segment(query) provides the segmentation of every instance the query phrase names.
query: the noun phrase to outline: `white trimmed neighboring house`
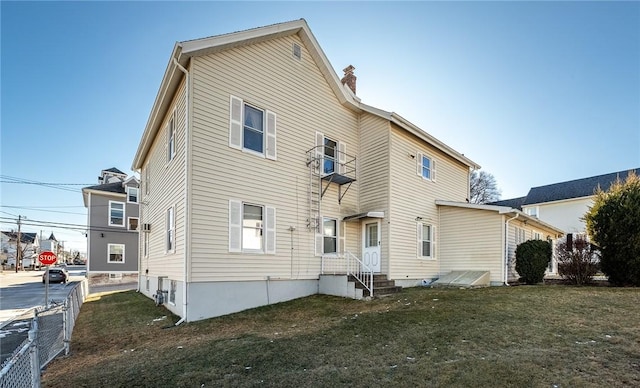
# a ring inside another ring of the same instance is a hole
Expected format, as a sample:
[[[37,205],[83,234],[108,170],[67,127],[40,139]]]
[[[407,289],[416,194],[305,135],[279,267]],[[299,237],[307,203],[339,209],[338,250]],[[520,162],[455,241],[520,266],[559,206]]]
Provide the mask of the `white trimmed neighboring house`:
[[[140,184],[138,178],[130,177],[116,168],[103,170],[98,180],[100,184],[83,188],[83,194],[84,206],[88,208],[87,217],[87,277],[90,285],[134,282],[138,281],[138,246]]]
[[[38,265],[37,257],[38,253],[39,239],[37,233],[26,233],[22,232],[20,235],[20,247],[22,262],[20,268],[24,269],[33,266]],[[15,267],[16,263],[18,234],[16,231],[2,231],[0,234],[0,260],[9,267]]]
[[[141,175],[140,291],[189,322],[319,293],[360,298],[370,293],[373,279],[373,296],[426,283],[457,269],[487,271],[486,284],[505,284],[503,249],[510,253],[511,236],[505,240],[505,219],[518,216],[508,227],[527,223],[541,232],[540,238],[555,238],[562,232],[513,209],[493,207],[467,208],[470,174],[479,165],[398,115],[366,105],[356,95],[356,78],[350,65],[342,79],[338,78],[304,19],[175,44],[131,168]],[[475,231],[476,218],[486,218],[491,227],[485,235],[467,239]],[[462,209],[464,216],[453,224],[446,222],[450,209]],[[495,248],[490,258],[475,255],[483,243]],[[528,228],[522,238],[535,238]]]
[[[526,214],[542,221],[556,226],[563,231],[565,235],[579,235],[586,236],[586,226],[583,218],[593,204],[595,191],[599,188],[606,192],[617,179],[623,181],[627,178],[629,171],[635,171],[636,175],[640,175],[640,168],[627,170],[536,187],[532,187],[526,196],[493,202],[492,205],[500,205],[513,207],[520,210]],[[557,274],[557,264],[554,258],[547,272],[551,274]]]

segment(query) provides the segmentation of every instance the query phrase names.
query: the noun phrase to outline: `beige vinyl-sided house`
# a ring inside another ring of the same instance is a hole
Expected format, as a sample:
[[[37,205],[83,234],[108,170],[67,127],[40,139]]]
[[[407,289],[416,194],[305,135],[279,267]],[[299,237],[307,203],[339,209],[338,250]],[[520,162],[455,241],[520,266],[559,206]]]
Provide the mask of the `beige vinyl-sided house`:
[[[340,80],[303,19],[219,36],[176,43],[132,165],[141,177],[139,290],[189,322],[319,293],[356,297],[380,291],[373,279],[398,286],[416,286],[437,278],[455,268],[489,270],[492,283],[503,284],[505,257],[498,249],[485,264],[471,255],[459,254],[469,243],[463,238],[474,226],[463,220],[458,227],[442,223],[443,210],[467,204],[470,172],[480,166],[398,115],[363,104],[356,95],[354,68],[349,66]],[[499,225],[487,235],[493,246],[504,250],[505,236]],[[559,231],[545,224],[542,234],[555,238]],[[535,220],[510,208],[524,220]],[[512,214],[498,211],[500,220]],[[468,214],[481,210],[464,208]]]

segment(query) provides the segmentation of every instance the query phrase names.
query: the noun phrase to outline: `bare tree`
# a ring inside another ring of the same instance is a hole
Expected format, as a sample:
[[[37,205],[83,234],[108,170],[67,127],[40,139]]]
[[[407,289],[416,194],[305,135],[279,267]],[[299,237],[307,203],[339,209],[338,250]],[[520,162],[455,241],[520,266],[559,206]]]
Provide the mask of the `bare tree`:
[[[470,182],[470,196],[469,200],[471,203],[482,204],[499,200],[502,192],[498,189],[495,177],[492,174],[485,171],[473,171]]]

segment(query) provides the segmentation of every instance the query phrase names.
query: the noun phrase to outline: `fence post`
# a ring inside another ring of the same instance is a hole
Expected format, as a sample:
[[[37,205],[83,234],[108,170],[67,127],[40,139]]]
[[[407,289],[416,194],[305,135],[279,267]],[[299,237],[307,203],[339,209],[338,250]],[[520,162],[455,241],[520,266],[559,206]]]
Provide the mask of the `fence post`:
[[[69,331],[69,326],[70,320],[68,316],[69,308],[68,309],[69,302],[69,298],[67,298],[64,303],[62,311],[63,319],[63,345],[65,353],[65,356],[69,354],[69,344],[70,340]]]
[[[28,334],[28,338],[30,342],[30,348],[29,353],[30,361],[31,375],[32,387],[41,387],[40,376],[40,362],[38,350],[38,345],[37,338],[38,328],[37,315],[33,317],[32,327]]]

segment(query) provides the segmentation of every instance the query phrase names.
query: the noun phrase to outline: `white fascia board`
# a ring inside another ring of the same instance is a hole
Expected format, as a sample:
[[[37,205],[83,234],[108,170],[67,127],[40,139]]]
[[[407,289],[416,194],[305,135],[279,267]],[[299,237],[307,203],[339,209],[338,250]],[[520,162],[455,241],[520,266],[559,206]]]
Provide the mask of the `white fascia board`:
[[[87,188],[83,189],[83,194],[88,193],[86,194],[90,193],[96,195],[106,196],[119,197],[126,198],[126,193],[118,193],[105,191],[90,189],[85,189]]]
[[[571,202],[585,200],[593,200],[595,196],[596,195],[590,195],[592,196],[587,196],[570,198],[564,199],[545,202],[534,203],[530,204],[526,204],[522,205],[523,208],[527,208],[532,207],[548,205],[553,204],[558,204],[566,202]]]
[[[413,134],[422,140],[433,146],[448,155],[471,168],[480,169],[481,166],[450,147],[420,128],[394,112],[389,112],[361,103],[360,108],[365,111],[390,121],[401,127],[408,132]]]

